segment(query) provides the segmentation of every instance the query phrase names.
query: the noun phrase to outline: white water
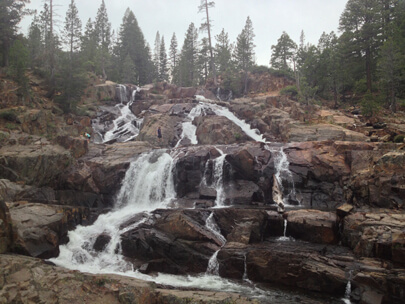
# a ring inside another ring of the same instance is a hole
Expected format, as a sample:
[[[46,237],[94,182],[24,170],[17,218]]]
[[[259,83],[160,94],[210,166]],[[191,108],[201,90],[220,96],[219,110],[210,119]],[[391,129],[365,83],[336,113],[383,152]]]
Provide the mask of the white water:
[[[295,186],[293,178],[292,173],[289,169],[289,162],[285,153],[284,152],[284,148],[280,147],[279,149],[275,148],[271,148],[267,145],[265,145],[265,149],[266,149],[272,153],[274,158],[273,160],[276,173],[275,174],[275,178],[277,179],[280,189],[283,194],[283,201],[284,205],[291,206],[289,203],[290,199],[296,200],[296,195]],[[291,187],[288,193],[286,193],[286,190],[283,185],[283,180],[286,180]]]
[[[221,154],[222,155],[214,159],[213,172],[213,186],[215,187],[216,191],[216,195],[215,206],[218,207],[223,207],[226,198],[225,195],[223,179],[223,170],[226,154],[224,154],[221,150],[217,149]]]
[[[346,304],[351,304],[350,296],[351,294],[351,284],[352,274],[352,270],[350,270],[348,276],[348,281],[346,286],[344,298],[342,298],[342,301]]]
[[[217,258],[218,252],[219,254],[220,249],[218,249],[213,255],[210,259],[208,263],[208,268],[207,266],[206,274],[210,274],[219,276],[219,264]]]
[[[118,195],[118,205],[112,212],[100,215],[93,225],[84,227],[78,226],[76,230],[68,232],[69,243],[60,247],[60,255],[56,258],[50,260],[56,264],[68,268],[93,273],[125,273],[133,270],[132,265],[124,261],[120,248],[120,235],[126,231],[135,227],[147,219],[147,212],[159,208],[165,208],[175,196],[172,177],[173,159],[169,154],[157,150],[150,153],[141,155],[136,161],[132,162],[130,167],[127,171],[122,187]],[[101,252],[94,252],[93,246],[99,234],[105,234],[111,237],[106,249]],[[121,224],[132,218],[137,214],[143,214],[139,221],[124,230],[120,230]]]
[[[137,89],[132,92],[130,101],[126,104],[121,103],[116,105],[120,112],[120,115],[113,121],[113,125],[112,129],[105,133],[103,137],[103,143],[116,139],[118,142],[121,137],[125,138],[125,142],[133,139],[138,136],[140,127],[143,121],[143,119],[137,117],[131,112],[130,107],[135,100],[136,92],[139,90]],[[120,97],[121,101],[127,101],[126,92],[126,87],[122,85],[118,85],[118,89],[120,93]]]
[[[257,129],[252,129],[251,126],[244,121],[236,117],[228,108],[212,103],[210,103],[211,101],[202,96],[198,95],[196,95],[196,99],[200,101],[200,105],[201,104],[208,109],[212,110],[216,115],[225,117],[240,127],[245,134],[250,137],[256,141],[261,142],[265,142],[264,138]]]
[[[283,236],[276,239],[279,241],[294,241],[296,240],[292,237],[287,237],[287,227],[288,223],[287,219],[284,219],[284,225]]]
[[[225,238],[221,233],[219,228],[215,221],[214,217],[214,213],[212,212],[206,221],[206,225],[205,225],[209,230],[213,232],[216,237],[221,241],[222,245],[222,246],[226,243],[226,239]]]
[[[196,130],[197,128],[193,123],[194,118],[201,116],[201,115],[204,111],[204,105],[200,103],[191,110],[187,117],[185,122],[182,123],[182,133],[179,141],[177,142],[176,147],[178,147],[184,138],[188,138],[190,141],[192,145],[194,145],[198,144],[198,142],[196,134]]]

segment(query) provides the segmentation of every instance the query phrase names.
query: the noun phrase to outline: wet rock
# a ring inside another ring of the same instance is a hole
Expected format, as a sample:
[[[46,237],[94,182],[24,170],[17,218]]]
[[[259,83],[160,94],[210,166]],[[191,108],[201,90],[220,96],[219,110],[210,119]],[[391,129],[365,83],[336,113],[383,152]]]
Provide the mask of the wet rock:
[[[288,224],[288,235],[298,239],[317,243],[328,244],[336,244],[339,240],[338,236],[337,219],[336,214],[332,212],[324,212],[316,210],[294,210],[286,213]]]
[[[95,243],[94,241],[93,249],[98,252],[99,252],[103,251],[110,241],[111,240],[111,236],[107,234],[103,233],[104,234],[101,234],[97,237]]]
[[[195,120],[197,121],[197,129],[196,133],[197,139],[199,144],[207,145],[214,144],[229,144],[251,140],[242,130],[239,126],[236,125],[225,117],[221,116],[213,115],[210,115],[201,117]]]
[[[10,211],[10,215],[13,226],[13,238],[12,251],[18,253],[35,257],[45,258],[56,257],[59,253],[59,244],[67,242],[67,233],[68,229],[73,229],[79,224],[91,223],[89,210],[57,206],[39,204],[24,202],[7,203],[7,205]]]

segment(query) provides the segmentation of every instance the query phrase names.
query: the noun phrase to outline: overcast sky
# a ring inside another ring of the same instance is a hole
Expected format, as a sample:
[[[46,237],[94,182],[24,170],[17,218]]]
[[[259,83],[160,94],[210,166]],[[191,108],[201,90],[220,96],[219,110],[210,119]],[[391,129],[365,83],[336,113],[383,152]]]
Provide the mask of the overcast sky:
[[[215,7],[209,10],[213,23],[213,36],[219,34],[223,27],[228,34],[231,42],[233,43],[244,27],[247,17],[251,19],[256,37],[254,38],[257,64],[269,66],[271,54],[271,46],[276,44],[283,31],[287,32],[294,41],[299,44],[300,34],[303,29],[307,43],[317,44],[322,32],[330,33],[332,31],[338,32],[339,18],[345,7],[347,0],[215,0]],[[134,13],[147,42],[153,47],[157,31],[164,37],[167,51],[170,44],[171,37],[175,32],[180,49],[183,43],[186,31],[192,21],[197,28],[201,25],[204,15],[198,12],[198,6],[201,0],[105,0],[108,16],[113,29],[117,32],[122,22],[125,10],[129,7]],[[84,27],[90,17],[94,21],[102,0],[75,0],[84,29]],[[62,29],[67,9],[71,0],[53,0],[60,23],[58,28]],[[27,8],[42,10],[44,0],[32,0]],[[32,17],[26,17],[21,24],[22,31],[26,33]],[[200,38],[207,33],[199,33]]]

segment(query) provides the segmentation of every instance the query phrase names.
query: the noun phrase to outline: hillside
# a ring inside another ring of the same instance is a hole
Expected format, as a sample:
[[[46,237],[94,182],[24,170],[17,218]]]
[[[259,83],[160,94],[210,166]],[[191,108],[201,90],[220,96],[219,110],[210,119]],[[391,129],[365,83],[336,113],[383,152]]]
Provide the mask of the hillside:
[[[341,297],[362,303],[400,303],[405,300],[405,211],[405,157],[404,153],[405,113],[400,111],[394,114],[383,111],[372,117],[366,117],[348,102],[339,109],[299,102],[290,96],[280,95],[280,91],[291,83],[288,79],[264,73],[249,74],[249,93],[242,98],[230,99],[230,92],[212,87],[179,87],[164,82],[139,88],[131,84],[122,85],[92,77],[75,113],[64,114],[56,102],[57,92],[50,98],[42,80],[33,74],[28,74],[31,91],[31,100],[18,100],[16,84],[3,75],[0,79],[0,224],[1,251],[44,259],[73,270],[62,270],[25,257],[0,254],[0,262],[11,267],[2,267],[0,302],[23,301],[30,285],[35,289],[31,301],[52,302],[42,287],[50,284],[40,273],[51,273],[58,282],[51,295],[63,303],[70,298],[57,290],[80,287],[80,298],[96,302],[98,290],[115,301],[129,303],[143,297],[151,297],[151,303],[188,303],[193,300],[202,303],[240,303],[278,299],[280,303],[299,300],[303,303],[313,303],[314,299],[339,303]],[[220,279],[270,284],[283,287],[278,297],[270,290],[256,300],[233,294],[199,294],[197,278],[208,274]],[[95,267],[101,267],[99,271],[124,273],[130,276],[144,275],[147,280],[160,280],[158,273],[189,277],[190,283],[169,287],[171,280],[145,285],[106,275],[86,276],[80,272],[93,272]],[[81,224],[80,238],[68,234]],[[215,269],[208,268],[214,255],[218,264]],[[25,264],[36,268],[28,273],[22,269]],[[160,126],[162,139],[156,135]],[[85,243],[74,243],[82,237]],[[135,275],[129,268],[138,270]]]

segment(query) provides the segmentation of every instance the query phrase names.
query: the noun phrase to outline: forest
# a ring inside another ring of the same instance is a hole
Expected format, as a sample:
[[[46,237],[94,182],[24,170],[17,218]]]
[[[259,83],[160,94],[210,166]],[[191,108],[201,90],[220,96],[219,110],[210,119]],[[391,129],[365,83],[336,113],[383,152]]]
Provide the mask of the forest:
[[[201,4],[197,9],[206,17],[202,25],[191,23],[185,33],[181,47],[175,34],[168,41],[157,32],[153,48],[147,43],[134,13],[128,8],[123,17],[119,32],[112,31],[107,9],[103,0],[94,19],[80,20],[76,3],[72,0],[66,13],[60,31],[55,30],[55,6],[58,0],[46,0],[40,13],[30,11],[25,7],[29,0],[0,0],[0,47],[2,72],[13,78],[18,84],[19,98],[24,102],[30,99],[30,89],[26,72],[30,71],[46,79],[49,89],[49,96],[54,98],[65,112],[74,112],[91,75],[97,75],[103,80],[140,85],[161,82],[169,82],[182,87],[195,86],[219,87],[231,91],[236,98],[248,94],[248,75],[265,73],[289,78],[295,85],[285,88],[281,93],[307,104],[333,101],[335,108],[348,103],[360,106],[364,115],[373,115],[382,107],[394,112],[405,103],[405,1],[395,0],[348,0],[339,20],[339,33],[322,33],[317,45],[306,43],[304,29],[299,42],[294,42],[285,31],[269,51],[269,67],[256,65],[255,60],[255,33],[251,19],[247,17],[245,25],[235,41],[231,42],[225,29],[218,35],[211,37],[210,10],[215,9],[214,1],[201,0]],[[19,23],[26,15],[33,15],[33,20],[26,36],[20,32]]]

